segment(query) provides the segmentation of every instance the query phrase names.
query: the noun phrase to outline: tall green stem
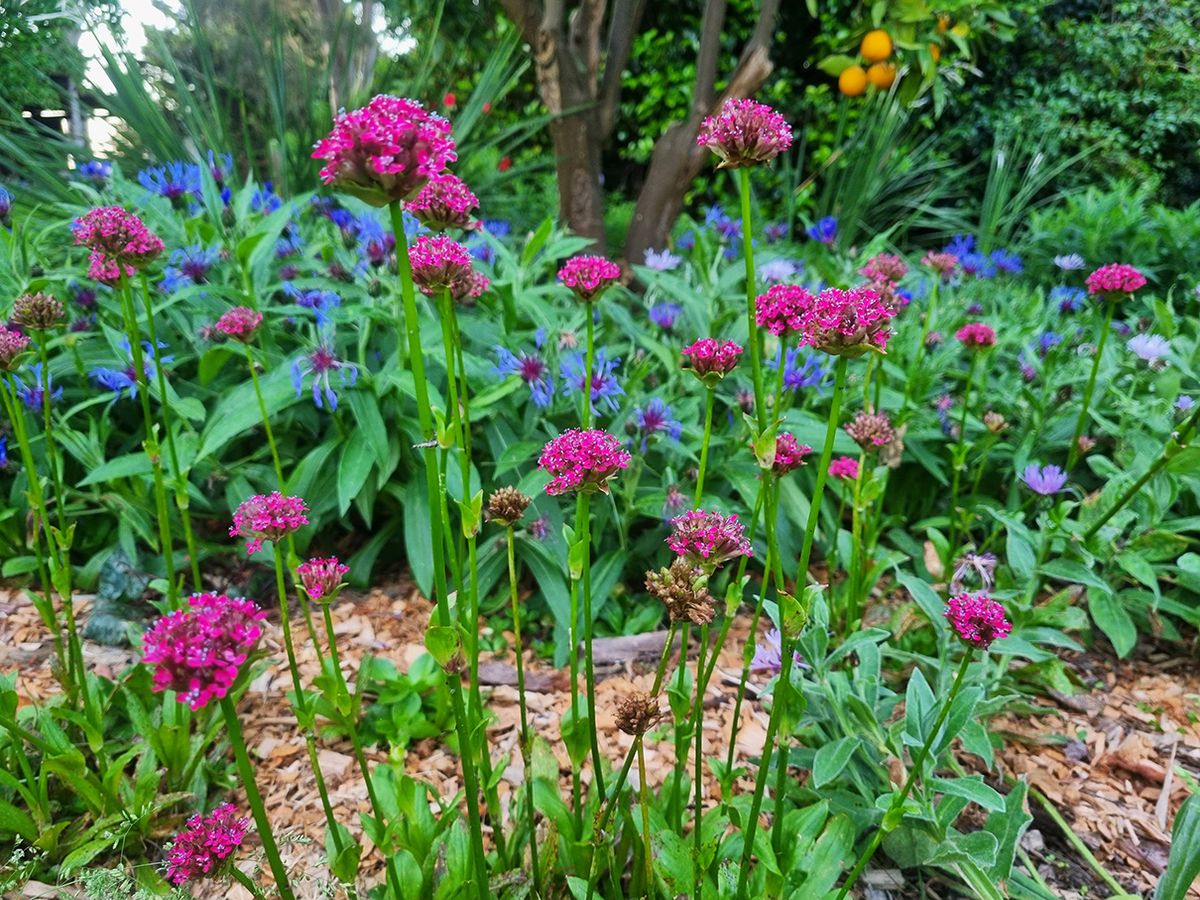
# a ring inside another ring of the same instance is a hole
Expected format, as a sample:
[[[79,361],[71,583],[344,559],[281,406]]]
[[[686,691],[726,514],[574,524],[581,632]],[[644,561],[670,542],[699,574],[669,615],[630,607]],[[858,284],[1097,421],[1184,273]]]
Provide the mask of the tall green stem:
[[[639,794],[642,818],[643,851],[645,878],[645,890],[643,896],[650,897],[654,889],[654,880],[652,842],[650,827],[650,816],[648,800],[648,791],[643,742],[638,739],[635,744],[637,753],[639,772]]]
[[[1077,421],[1068,455],[1067,467],[1068,471],[1074,467],[1079,455],[1079,440],[1083,433],[1087,422],[1090,404],[1093,396],[1095,385],[1105,346],[1110,332],[1117,303],[1111,301],[1106,301],[1107,307],[1103,327],[1097,345],[1090,374],[1085,390],[1079,416]]]
[[[701,675],[705,668],[705,655],[708,643],[709,624],[703,623],[700,629],[700,645],[696,676],[696,686],[692,726],[694,733],[695,751],[693,785],[694,792],[693,851],[693,895],[697,898],[702,898],[703,867],[701,862],[703,853],[702,815],[703,809],[703,744],[704,692],[700,685]],[[717,654],[719,648],[713,647],[713,656]]]
[[[698,509],[701,503],[710,446],[715,394],[715,389],[710,385],[707,390],[704,427],[702,445],[693,504],[693,509]]]
[[[963,397],[963,403],[959,421],[959,433],[954,452],[950,510],[951,524],[947,549],[947,557],[944,561],[944,566],[947,570],[956,553],[959,527],[959,518],[957,506],[961,474],[966,466],[966,429],[968,414],[970,407],[970,396],[980,351],[976,350],[969,350],[970,356]]]
[[[904,804],[946,719],[968,671],[971,660],[971,652],[967,651],[964,655],[950,691],[943,704],[938,717],[913,761],[912,766],[900,793],[894,795],[888,810],[884,815],[882,825],[876,829],[869,843],[839,891],[835,900],[842,900],[858,879],[881,843],[886,833],[896,826]]]
[[[743,254],[745,270],[746,307],[756,416],[760,433],[767,430],[767,414],[764,399],[764,386],[762,366],[762,349],[757,326],[755,305],[756,292],[752,229],[750,172],[748,167],[740,167],[739,171],[739,189],[741,205]]]
[[[542,897],[540,868],[538,860],[538,848],[532,765],[532,736],[528,723],[523,656],[523,644],[520,620],[520,610],[515,553],[515,542],[513,529],[510,524],[506,529],[507,559],[514,634],[521,734],[521,751],[524,765],[531,865],[535,897]]]

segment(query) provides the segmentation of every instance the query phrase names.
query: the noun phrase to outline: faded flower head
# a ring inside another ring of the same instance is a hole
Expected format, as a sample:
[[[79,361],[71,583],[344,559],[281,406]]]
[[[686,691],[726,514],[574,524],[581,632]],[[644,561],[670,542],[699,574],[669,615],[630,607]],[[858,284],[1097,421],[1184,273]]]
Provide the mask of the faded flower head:
[[[1077,440],[1076,444],[1078,451],[1081,455],[1086,455],[1096,446],[1096,440],[1090,436],[1082,433]]]
[[[950,594],[960,594],[964,588],[964,581],[968,575],[973,573],[978,582],[981,590],[988,591],[994,586],[994,573],[998,560],[994,554],[986,552],[981,554],[967,553],[958,560],[950,582]]]
[[[711,622],[715,615],[713,598],[707,589],[708,574],[701,568],[695,565],[685,556],[678,556],[669,567],[646,572],[645,584],[647,591],[666,606],[672,622],[689,622],[702,625]]]
[[[11,322],[25,329],[44,330],[52,329],[62,323],[65,316],[65,309],[61,301],[48,294],[39,292],[22,294],[14,300],[11,312]]]
[[[197,881],[219,874],[239,847],[250,829],[250,819],[236,817],[236,807],[230,802],[217,807],[208,816],[196,815],[187,820],[185,830],[179,833],[171,843],[166,859],[166,879],[177,886],[193,881]]]
[[[908,273],[908,266],[902,258],[896,255],[884,253],[880,253],[868,260],[867,264],[859,270],[859,274],[872,281],[898,282]]]
[[[711,338],[703,338],[684,348],[682,353],[689,363],[692,372],[702,381],[709,386],[713,386],[735,368],[743,351],[742,347],[733,341],[721,341]]]
[[[792,131],[783,116],[769,106],[747,99],[727,99],[717,115],[708,117],[702,122],[696,146],[706,147],[720,158],[719,168],[736,168],[768,162],[790,147],[792,142]]]
[[[745,535],[745,531],[736,514],[726,516],[716,511],[707,511],[695,509],[675,518],[671,521],[672,532],[666,541],[671,550],[681,557],[687,559],[690,565],[712,572],[726,561],[739,556],[750,556],[752,552],[751,546]]]
[[[1040,467],[1035,463],[1030,463],[1022,472],[1021,479],[1028,487],[1036,493],[1045,496],[1049,496],[1059,492],[1063,489],[1068,477],[1066,472],[1056,465],[1047,465]]]
[[[794,435],[785,432],[777,436],[774,460],[772,467],[772,473],[777,477],[781,477],[799,468],[805,464],[805,459],[814,452],[812,446],[799,444]]]
[[[575,490],[608,492],[607,483],[620,469],[628,468],[632,456],[623,449],[615,436],[600,429],[585,430],[571,429],[561,434],[546,444],[538,460],[539,467],[553,477],[546,487],[547,495],[556,495]]]
[[[204,593],[191,596],[186,607],[158,619],[143,637],[143,661],[154,666],[153,685],[155,691],[175,690],[178,702],[185,703],[193,710],[203,708],[211,699],[223,699],[232,687],[241,669],[262,635],[261,622],[267,614],[249,600],[231,598],[222,594]]]
[[[444,290],[451,289],[469,279],[472,272],[472,259],[468,250],[465,246],[444,235],[418,237],[409,252],[413,279],[423,293],[429,296],[436,296]]]
[[[247,539],[246,550],[251,554],[257,552],[265,541],[277,542],[309,522],[305,514],[308,508],[303,499],[297,496],[288,496],[276,491],[268,495],[255,495],[242,502],[234,513],[229,536]]]
[[[341,563],[336,556],[326,558],[313,558],[297,566],[297,572],[304,590],[312,600],[327,603],[333,601],[343,586],[343,576],[349,572],[349,567]]]
[[[1071,271],[1083,269],[1086,263],[1082,256],[1073,253],[1065,255],[1056,255],[1053,259],[1054,264],[1060,269],[1064,271]]]
[[[682,262],[682,257],[672,253],[667,249],[660,251],[656,251],[652,249],[647,249],[645,255],[645,263],[646,267],[656,271],[671,271],[678,267]]]
[[[843,456],[831,461],[828,470],[828,476],[842,480],[851,481],[858,479],[859,474],[859,463],[857,459],[849,456]]]
[[[867,451],[877,450],[892,443],[895,439],[896,435],[889,418],[886,414],[881,412],[876,413],[863,411],[857,413],[852,421],[844,426],[846,433],[862,448]]]
[[[440,115],[426,111],[419,101],[379,94],[364,107],[349,113],[342,111],[336,117],[330,134],[316,145],[311,157],[327,161],[320,173],[323,183],[334,186],[377,206],[413,198],[430,178],[441,173],[457,157],[450,123]]]
[[[1003,415],[993,410],[990,410],[984,414],[983,419],[985,426],[990,433],[998,435],[1005,431],[1009,426],[1007,421]]]
[[[1007,619],[1003,605],[989,597],[985,591],[976,594],[966,593],[956,594],[950,598],[944,614],[960,638],[972,646],[987,650],[994,641],[1005,638],[1011,633],[1012,625]]]
[[[504,485],[490,494],[485,510],[485,518],[490,521],[502,526],[511,526],[520,520],[533,500],[514,487]]]
[[[943,279],[950,279],[958,265],[958,258],[954,253],[930,251],[922,257],[921,264],[935,271]]]
[[[994,346],[996,342],[996,334],[993,328],[983,323],[969,323],[959,329],[955,335],[956,339],[966,347],[973,350],[983,350]]]
[[[1119,300],[1146,285],[1146,278],[1139,270],[1129,264],[1111,263],[1094,270],[1086,279],[1087,292],[1092,295],[1100,294],[1110,300]]]
[[[587,302],[594,301],[609,287],[620,278],[621,271],[618,265],[602,256],[590,255],[580,255],[568,259],[558,272],[558,280],[565,286],[573,290],[578,299]]]
[[[449,228],[470,229],[473,224],[473,214],[479,207],[479,199],[460,178],[447,171],[430,177],[415,198],[405,204],[405,208],[430,230],[443,231]]]
[[[250,343],[264,318],[261,313],[244,306],[237,306],[223,314],[217,321],[214,326],[217,331],[234,340],[244,343]]]
[[[0,322],[0,371],[7,372],[14,371],[17,367],[20,359],[26,351],[30,343],[30,338],[18,330],[8,328]]]

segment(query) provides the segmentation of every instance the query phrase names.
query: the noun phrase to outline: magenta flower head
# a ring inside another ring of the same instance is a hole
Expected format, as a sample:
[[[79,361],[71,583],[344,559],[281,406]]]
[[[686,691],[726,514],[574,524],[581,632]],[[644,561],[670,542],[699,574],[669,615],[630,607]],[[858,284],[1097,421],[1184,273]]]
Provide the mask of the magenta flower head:
[[[75,245],[88,247],[91,252],[89,259],[89,277],[107,284],[117,283],[122,276],[130,276],[153,261],[164,249],[163,241],[146,226],[139,217],[118,206],[95,208],[73,222]]]
[[[672,531],[666,542],[672,551],[693,565],[710,573],[725,562],[738,556],[750,556],[752,552],[751,546],[736,515],[725,516],[715,511],[697,510],[687,512],[671,521]]]
[[[592,255],[580,255],[568,259],[558,272],[558,280],[567,287],[573,290],[577,298],[585,302],[591,302],[598,298],[604,291],[619,279],[621,271],[618,265],[604,257]]]
[[[857,479],[859,474],[859,464],[857,459],[849,456],[844,456],[831,461],[828,471],[828,476],[842,480],[852,481]]]
[[[9,328],[0,322],[0,371],[7,372],[12,372],[18,367],[20,359],[27,350],[30,343],[30,338],[19,330]]]
[[[344,585],[343,576],[349,572],[349,567],[343,564],[335,557],[314,558],[297,566],[297,571],[302,587],[312,600],[328,603],[333,601]]]
[[[238,306],[224,313],[217,321],[214,326],[217,331],[229,338],[244,343],[249,343],[264,319],[261,313],[244,306]]]
[[[682,353],[690,365],[690,369],[696,377],[711,388],[735,368],[743,351],[741,346],[731,340],[721,341],[711,338],[704,338],[683,349]]]
[[[756,323],[774,335],[783,337],[801,331],[813,308],[815,297],[805,288],[797,285],[777,284],[756,299]]]
[[[547,495],[557,495],[574,490],[608,492],[607,482],[618,470],[627,468],[632,456],[623,449],[615,436],[602,430],[586,430],[570,429],[546,444],[538,460],[539,466],[553,477],[546,487]]]
[[[473,226],[472,213],[479,208],[479,199],[460,178],[448,172],[431,176],[414,199],[407,202],[404,207],[429,229],[436,231],[444,231],[450,228],[469,229]]]
[[[865,451],[876,451],[892,443],[897,438],[888,416],[883,412],[874,413],[863,410],[857,413],[852,421],[843,426],[847,434]]]
[[[708,117],[702,123],[696,143],[701,147],[706,147],[720,158],[719,168],[736,168],[756,165],[770,161],[792,145],[792,131],[783,116],[769,106],[747,99],[731,99],[725,101],[717,115]]]
[[[465,246],[443,235],[418,237],[409,252],[413,279],[423,293],[433,297],[448,289],[453,293],[456,285],[461,289],[463,283],[469,283],[472,275],[472,263],[470,254]]]
[[[242,667],[262,636],[261,622],[267,614],[249,600],[231,598],[222,594],[205,593],[191,596],[188,607],[159,618],[143,637],[143,661],[154,666],[153,687],[155,691],[174,690],[178,695],[177,700],[195,710],[205,707],[211,699],[223,699],[232,687]]]
[[[772,472],[777,477],[781,477],[799,468],[805,464],[805,459],[814,452],[812,446],[799,444],[794,435],[785,432],[777,436]]]
[[[908,266],[900,256],[884,253],[880,253],[870,259],[859,273],[871,281],[894,282],[900,281],[908,272]]]
[[[1101,294],[1105,299],[1113,301],[1122,300],[1146,284],[1146,278],[1139,270],[1129,264],[1111,263],[1094,270],[1085,280],[1089,295]]]
[[[1008,636],[1013,628],[1007,619],[1004,606],[982,592],[977,594],[963,593],[952,596],[949,600],[944,614],[960,638],[972,646],[987,650],[993,642]]]
[[[944,280],[949,279],[954,273],[958,265],[958,258],[956,254],[945,252],[929,252],[922,257],[921,264],[935,271]]]
[[[166,879],[176,886],[218,875],[239,847],[250,829],[250,819],[236,817],[236,807],[230,802],[217,807],[209,816],[196,815],[187,820],[185,829],[176,836],[169,849],[166,864]]]
[[[1021,479],[1031,490],[1040,495],[1049,496],[1060,492],[1064,487],[1068,479],[1067,473],[1055,465],[1047,465],[1040,467],[1035,463],[1030,463],[1022,472]]]
[[[303,499],[296,496],[288,496],[276,491],[268,495],[255,495],[241,503],[234,514],[230,535],[247,539],[246,549],[249,554],[257,552],[266,540],[277,542],[309,522],[306,516],[307,507]]]
[[[968,323],[959,329],[954,336],[966,348],[977,351],[991,348],[996,342],[996,333],[994,329],[983,323]]]
[[[868,286],[847,290],[831,288],[822,291],[816,298],[802,325],[800,343],[832,355],[852,358],[860,356],[868,351],[884,352],[891,334],[888,322],[896,313],[896,308],[883,302],[878,292]]]
[[[349,113],[342,110],[335,119],[331,133],[316,145],[311,158],[327,161],[320,173],[322,181],[376,206],[413,198],[431,177],[439,174],[457,158],[451,126],[442,116],[426,111],[419,101],[379,94],[364,107]]]

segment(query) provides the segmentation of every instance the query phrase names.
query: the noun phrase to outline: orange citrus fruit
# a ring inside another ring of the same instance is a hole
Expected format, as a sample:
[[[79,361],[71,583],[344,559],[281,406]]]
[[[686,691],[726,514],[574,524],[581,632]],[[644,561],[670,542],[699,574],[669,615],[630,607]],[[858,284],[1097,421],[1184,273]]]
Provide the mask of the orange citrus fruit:
[[[864,37],[860,47],[861,55],[869,62],[880,62],[886,59],[892,54],[893,46],[892,41],[887,32],[881,29],[876,29],[867,33]]]
[[[866,74],[867,78],[874,86],[880,90],[886,90],[891,87],[896,77],[896,70],[895,66],[889,63],[880,62],[872,65],[867,69]]]
[[[853,65],[842,71],[838,78],[838,85],[840,92],[849,97],[861,96],[865,91],[869,80],[867,74],[861,66]]]
[[[937,30],[938,34],[944,34],[949,29],[951,21],[948,15],[943,14],[938,17]]]
[[[941,49],[939,45],[935,43],[929,43],[929,50],[933,60],[936,63],[940,61]]]

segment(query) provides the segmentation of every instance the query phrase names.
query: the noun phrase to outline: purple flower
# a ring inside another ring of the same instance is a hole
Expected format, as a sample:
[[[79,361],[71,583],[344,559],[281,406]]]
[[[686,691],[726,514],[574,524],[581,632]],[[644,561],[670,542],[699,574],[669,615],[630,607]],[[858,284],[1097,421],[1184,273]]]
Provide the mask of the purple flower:
[[[13,198],[10,192],[0,184],[0,225],[6,225],[8,221],[11,211]]]
[[[91,182],[99,187],[105,186],[112,173],[112,164],[106,161],[98,160],[92,160],[79,166],[76,173],[83,179]]]
[[[0,470],[8,469],[9,463],[9,459],[7,449],[7,437],[0,434]]]
[[[1035,463],[1030,463],[1023,471],[1021,478],[1029,488],[1039,495],[1049,496],[1062,491],[1067,480],[1067,473],[1055,465],[1047,465],[1040,467]]]
[[[1129,340],[1126,345],[1129,350],[1152,366],[1157,364],[1163,356],[1170,352],[1170,342],[1161,336],[1146,334],[1138,334]]]
[[[1175,408],[1180,412],[1185,414],[1191,411],[1195,405],[1195,401],[1190,395],[1180,395],[1175,402]]]
[[[821,365],[822,355],[803,351],[800,347],[788,349],[785,356],[783,384],[786,389],[794,391],[816,387],[823,387],[830,374],[830,370]],[[778,370],[778,358],[769,363],[773,369]]]
[[[777,629],[771,629],[764,636],[763,640],[756,644],[755,651],[750,666],[750,671],[765,671],[775,675],[781,671],[782,661],[781,632]],[[796,665],[801,664],[801,656],[794,651],[793,660]]]
[[[765,263],[758,268],[758,276],[764,282],[781,283],[804,271],[802,265],[786,259],[775,259]]]
[[[990,598],[985,591],[977,594],[963,593],[950,597],[944,614],[959,637],[972,646],[987,650],[994,641],[1005,638],[1011,633],[1012,627],[1006,616],[1004,607],[998,602]]]
[[[1008,250],[998,249],[991,252],[990,259],[998,271],[1011,274],[1020,274],[1023,270],[1023,265],[1020,256]]]
[[[958,561],[950,582],[950,594],[962,593],[964,580],[969,573],[974,573],[980,584],[981,591],[989,591],[994,583],[994,571],[997,565],[997,557],[991,553],[976,554],[972,553],[967,553]]]
[[[656,251],[652,249],[647,249],[645,256],[645,263],[646,267],[656,271],[671,271],[678,267],[682,262],[682,257],[673,254],[667,249],[660,251]]]
[[[282,200],[274,191],[273,182],[268,180],[264,182],[262,187],[255,190],[251,198],[251,209],[264,215],[276,212],[282,205]]]
[[[689,253],[695,246],[695,235],[693,231],[689,229],[681,234],[676,243],[677,248]]]
[[[787,223],[780,222],[778,223],[771,223],[766,226],[764,230],[764,238],[768,244],[780,241],[787,237],[789,228]]]
[[[1040,336],[1038,345],[1040,354],[1044,356],[1051,350],[1060,345],[1064,341],[1063,336],[1053,332],[1047,331]]]
[[[1071,271],[1083,269],[1086,265],[1085,261],[1079,254],[1074,253],[1067,255],[1058,255],[1053,258],[1054,264],[1063,271]]]
[[[656,397],[650,400],[646,406],[635,411],[633,420],[641,437],[641,452],[646,451],[649,438],[658,434],[665,434],[676,441],[680,438],[682,430],[682,424],[673,418],[672,409],[663,401]]]
[[[827,216],[820,219],[818,222],[806,229],[806,233],[810,238],[828,246],[832,245],[836,240],[837,236],[838,220],[832,216]]]
[[[43,410],[46,399],[46,393],[49,389],[49,398],[51,402],[58,400],[62,394],[62,388],[53,386],[52,376],[47,372],[43,381],[43,368],[41,363],[31,363],[28,367],[34,376],[34,381],[27,385],[17,376],[13,376],[17,393],[19,397],[30,410],[37,411]]]
[[[357,367],[338,358],[333,350],[331,342],[323,340],[318,346],[301,360],[294,361],[291,370],[293,384],[298,398],[303,392],[303,381],[308,376],[312,377],[311,391],[315,406],[320,410],[327,406],[330,411],[336,411],[338,404],[338,397],[332,385],[331,376],[336,372],[340,377],[342,386],[353,386],[357,379]]]
[[[1050,301],[1057,304],[1060,312],[1064,314],[1076,312],[1081,308],[1086,296],[1082,288],[1063,286],[1056,286],[1051,291],[1049,297]]]
[[[550,405],[554,394],[554,382],[549,370],[549,366],[539,353],[528,354],[522,350],[515,355],[503,347],[497,346],[493,348],[498,358],[498,363],[495,370],[500,375],[518,375],[526,383],[536,406],[544,408]]]
[[[130,399],[137,398],[138,382],[136,375],[136,370],[133,365],[131,348],[128,339],[123,338],[120,342],[120,346],[130,361],[124,369],[95,368],[88,374],[97,384],[114,392],[114,400],[120,399],[123,392],[127,391]],[[155,353],[148,341],[142,341],[143,352],[144,378],[148,382],[157,378],[156,364],[169,364],[174,360],[173,356],[164,356]],[[165,349],[168,345],[161,341],[157,344],[159,349]]]
[[[292,282],[284,283],[283,290],[284,295],[291,299],[296,305],[313,310],[318,328],[323,329],[331,323],[331,311],[340,306],[340,296],[335,292],[316,289],[304,289],[295,287]]]
[[[219,258],[219,251],[197,244],[189,247],[178,249],[172,252],[161,283],[162,289],[168,293],[173,293],[179,289],[193,285],[207,284],[209,271]]]
[[[682,309],[678,304],[667,302],[659,302],[649,308],[649,318],[658,326],[668,331],[672,329]]]
[[[171,161],[164,167],[149,167],[140,171],[137,176],[138,182],[153,195],[164,197],[176,208],[181,208],[190,202],[201,198],[201,171],[199,165],[178,161]]]
[[[943,252],[951,254],[959,258],[960,262],[962,257],[969,254],[974,254],[976,241],[974,235],[962,234],[956,234],[948,244],[943,248]]]
[[[618,382],[615,373],[616,366],[620,365],[620,359],[608,360],[605,349],[601,348],[595,354],[591,384],[591,403],[594,409],[604,405],[614,412],[620,408],[616,398],[625,394]],[[577,352],[563,360],[560,373],[563,381],[572,391],[583,392],[586,376],[586,360],[584,354]]]
[[[972,252],[959,256],[960,266],[965,273],[980,279],[988,279],[996,275],[997,267],[994,261],[987,255]]]

